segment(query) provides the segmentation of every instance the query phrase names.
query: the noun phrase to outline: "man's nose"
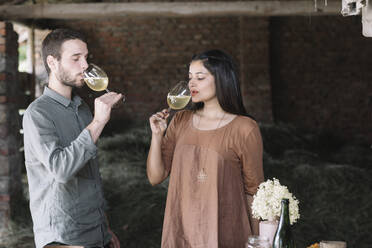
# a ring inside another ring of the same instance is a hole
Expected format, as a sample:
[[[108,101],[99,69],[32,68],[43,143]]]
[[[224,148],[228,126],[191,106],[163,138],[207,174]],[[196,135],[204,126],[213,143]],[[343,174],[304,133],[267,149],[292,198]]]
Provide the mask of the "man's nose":
[[[87,60],[85,59],[83,59],[81,65],[83,70],[85,71],[88,67],[89,66]]]

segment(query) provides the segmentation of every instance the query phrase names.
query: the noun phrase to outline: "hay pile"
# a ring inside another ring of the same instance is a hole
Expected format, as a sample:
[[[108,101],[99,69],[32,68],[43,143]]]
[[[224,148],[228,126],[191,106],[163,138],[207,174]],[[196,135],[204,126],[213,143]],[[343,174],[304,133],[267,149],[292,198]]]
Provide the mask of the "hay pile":
[[[370,232],[372,228],[372,199],[371,195],[372,185],[371,173],[372,167],[372,149],[366,144],[346,143],[333,137],[321,135],[310,135],[289,126],[281,125],[261,125],[265,151],[264,158],[264,169],[266,178],[278,178],[282,184],[287,185],[289,189],[300,201],[300,220],[292,227],[298,247],[306,247],[321,240],[346,240],[349,248],[366,248],[372,247],[372,236]],[[124,248],[141,247],[160,247],[161,231],[167,188],[167,181],[153,188],[147,181],[145,165],[151,135],[147,125],[141,127],[129,129],[124,133],[102,138],[99,142],[101,167],[105,196],[109,205],[108,215],[112,229],[118,236]],[[27,198],[19,201],[20,209],[17,210],[17,217],[12,226],[12,231],[2,247],[11,248],[29,248],[34,247]]]

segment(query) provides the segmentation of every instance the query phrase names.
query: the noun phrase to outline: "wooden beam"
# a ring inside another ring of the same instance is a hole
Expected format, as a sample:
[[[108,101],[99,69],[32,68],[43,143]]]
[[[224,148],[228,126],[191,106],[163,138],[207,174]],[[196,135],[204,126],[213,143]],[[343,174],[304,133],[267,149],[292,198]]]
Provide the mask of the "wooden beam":
[[[315,11],[314,1],[294,1],[256,1],[234,2],[162,2],[102,3],[51,4],[19,5],[4,5],[0,6],[0,19],[7,20],[42,19],[80,19],[101,18],[131,16],[154,16],[181,17],[204,16],[280,16],[303,15],[340,15],[341,7],[341,0],[337,1],[329,1],[326,7],[323,1],[319,1]]]

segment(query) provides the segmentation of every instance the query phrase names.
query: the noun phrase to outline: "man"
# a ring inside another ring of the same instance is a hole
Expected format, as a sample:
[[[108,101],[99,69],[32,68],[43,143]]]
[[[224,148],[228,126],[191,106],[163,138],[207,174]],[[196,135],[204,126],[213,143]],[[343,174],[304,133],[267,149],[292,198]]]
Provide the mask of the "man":
[[[110,230],[104,213],[105,203],[103,196],[98,165],[96,157],[97,148],[95,144],[109,119],[112,106],[122,98],[121,94],[110,92],[94,100],[94,118],[86,103],[73,92],[73,88],[83,86],[83,71],[88,67],[87,60],[88,51],[86,42],[83,36],[75,31],[63,29],[57,29],[48,34],[42,44],[42,50],[44,63],[49,76],[48,86],[44,88],[44,93],[29,106],[25,112],[23,119],[25,162],[28,178],[30,198],[30,207],[33,223],[36,248],[41,248],[48,244],[77,245],[87,247],[121,248],[118,239]]]

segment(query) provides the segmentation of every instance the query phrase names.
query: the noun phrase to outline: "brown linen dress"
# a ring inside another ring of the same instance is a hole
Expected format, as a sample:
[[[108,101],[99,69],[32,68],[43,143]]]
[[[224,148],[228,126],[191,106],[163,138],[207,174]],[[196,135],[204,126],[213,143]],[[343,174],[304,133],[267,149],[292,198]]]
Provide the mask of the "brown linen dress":
[[[162,144],[162,156],[166,169],[170,174],[170,178],[162,234],[162,248],[243,248],[251,231],[247,210],[246,194],[254,195],[259,184],[264,180],[262,162],[262,139],[257,123],[249,117],[237,116],[228,124],[213,130],[200,130],[193,126],[193,112],[187,110],[176,113],[168,128]],[[206,178],[198,179],[201,171],[205,171]]]

